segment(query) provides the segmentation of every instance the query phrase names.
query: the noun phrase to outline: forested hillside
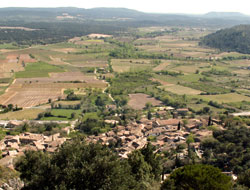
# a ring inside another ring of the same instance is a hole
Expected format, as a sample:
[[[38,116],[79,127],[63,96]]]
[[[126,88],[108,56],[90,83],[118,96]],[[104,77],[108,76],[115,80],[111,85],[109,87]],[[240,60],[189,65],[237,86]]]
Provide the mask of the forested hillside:
[[[238,14],[232,15],[228,13],[231,17],[214,17],[212,20],[210,16],[202,15],[193,15],[171,14],[160,14],[146,13],[124,8],[95,8],[91,9],[75,8],[70,7],[68,8],[0,8],[0,43],[15,43],[23,45],[38,44],[43,44],[61,42],[76,36],[81,36],[92,33],[98,33],[113,34],[133,28],[152,26],[165,26],[165,25],[177,27],[181,26],[204,27],[222,28],[229,27],[239,24],[250,24],[249,17],[245,16],[239,17]],[[33,30],[28,31],[17,29],[12,27],[26,27]]]
[[[250,25],[241,25],[230,28],[221,30],[220,30],[215,33],[210,34],[204,37],[200,43],[200,45],[203,45],[208,46],[213,48],[217,48],[223,51],[234,51],[242,53],[250,53]]]

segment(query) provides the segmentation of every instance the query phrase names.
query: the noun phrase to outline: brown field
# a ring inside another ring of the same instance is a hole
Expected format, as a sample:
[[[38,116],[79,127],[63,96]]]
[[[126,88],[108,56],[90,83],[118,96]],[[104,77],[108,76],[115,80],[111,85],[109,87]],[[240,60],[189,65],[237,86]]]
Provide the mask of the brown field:
[[[174,85],[170,83],[159,79],[153,78],[150,80],[155,81],[160,83],[164,86],[169,86]]]
[[[236,70],[232,72],[235,73],[239,75],[244,75],[246,76],[244,77],[249,76],[250,71],[248,70]]]
[[[0,26],[0,29],[12,29],[19,30],[32,31],[41,30],[39,29],[35,29],[24,27],[16,27],[4,26]]]
[[[96,78],[94,75],[85,75],[81,72],[64,72],[62,73],[49,73],[50,77],[46,77],[28,78],[19,78],[16,80],[16,84],[35,83],[41,83],[39,84],[48,83],[67,82],[77,81],[85,83],[98,84],[102,84],[103,82],[97,79]]]
[[[235,60],[231,61],[227,61],[227,63],[231,64],[229,65],[233,67],[238,67],[238,68],[242,67],[246,67],[250,66],[250,60]]]
[[[6,105],[10,104],[17,105],[20,107],[29,108],[40,104],[44,104],[48,102],[49,99],[55,100],[59,97],[63,98],[66,96],[62,93],[65,89],[76,88],[105,88],[105,83],[101,84],[81,83],[47,83],[49,84],[43,83],[45,84],[19,84],[21,85],[14,84],[9,87],[6,92],[6,93],[0,96],[0,104]]]
[[[6,105],[10,104],[17,105],[20,107],[24,107],[26,108],[35,106],[41,104],[47,103],[49,99],[55,100],[59,97],[64,97],[63,91],[66,89],[77,89],[90,87],[91,88],[99,88],[103,89],[108,85],[104,82],[96,79],[95,76],[85,76],[80,72],[66,72],[64,73],[51,73],[50,75],[51,77],[34,78],[24,79],[25,78],[16,79],[10,87],[6,90],[5,94],[0,96],[0,104]],[[72,83],[69,81],[84,81],[80,83]]]
[[[16,72],[20,71],[24,71],[24,68],[22,64],[23,62],[26,63],[31,63],[36,62],[36,60],[31,58],[28,54],[18,54],[10,53],[12,54],[7,54],[6,58],[4,60],[0,60],[0,73],[11,73],[12,71]]]
[[[89,60],[87,61],[78,61],[70,63],[74,66],[81,67],[104,67],[102,68],[107,67],[107,61],[105,60]]]
[[[150,102],[153,106],[157,106],[162,104],[162,102],[158,100],[157,100],[154,98],[149,96],[149,95],[141,93],[136,93],[138,94],[129,94],[130,99],[128,103],[128,105],[134,109],[138,109],[136,110],[143,109],[145,107],[146,103]]]
[[[68,42],[73,43],[77,41],[81,41],[81,37],[75,37],[73,38],[68,40]]]
[[[100,34],[89,34],[88,37],[91,38],[105,38],[112,37],[112,35]]]
[[[24,68],[22,64],[15,62],[17,63],[13,62],[11,63],[0,63],[0,73],[10,73],[13,71],[15,72],[24,71]],[[5,74],[1,74],[3,75]]]
[[[26,54],[20,54],[18,58],[19,58],[19,62],[31,63],[36,62],[36,60],[31,58],[30,55]]]
[[[165,68],[171,64],[171,61],[164,61],[164,62],[154,68],[153,71],[161,71],[167,69]]]
[[[61,52],[66,54],[70,52],[74,52],[78,51],[74,48],[62,48],[60,49],[51,49],[54,51]]]
[[[1,54],[2,53],[6,53],[16,51],[15,49],[0,49]]]
[[[62,61],[62,59],[61,58],[57,58],[50,56],[49,58],[53,61],[49,61],[49,64],[56,65],[71,65],[72,66],[70,63]]]

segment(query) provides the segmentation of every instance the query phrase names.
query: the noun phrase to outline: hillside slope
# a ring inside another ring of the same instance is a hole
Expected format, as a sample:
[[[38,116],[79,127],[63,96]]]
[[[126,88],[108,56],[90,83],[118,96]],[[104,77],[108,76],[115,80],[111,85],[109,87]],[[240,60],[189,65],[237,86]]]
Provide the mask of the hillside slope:
[[[210,34],[206,36],[201,40],[200,45],[204,46],[208,46],[213,48],[217,48],[223,51],[234,51],[242,53],[250,53],[250,25],[239,25],[234,27],[217,31],[217,32]]]

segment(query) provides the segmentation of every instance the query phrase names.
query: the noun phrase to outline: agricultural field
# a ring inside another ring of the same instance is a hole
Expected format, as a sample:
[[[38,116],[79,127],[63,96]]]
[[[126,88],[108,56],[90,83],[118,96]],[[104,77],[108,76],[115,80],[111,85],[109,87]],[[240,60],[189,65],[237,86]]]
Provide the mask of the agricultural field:
[[[172,84],[174,85],[168,85],[159,87],[167,91],[169,91],[176,94],[181,95],[185,95],[183,94],[190,95],[199,95],[199,94],[203,92],[198,90],[197,90],[183,86],[177,85]]]
[[[132,59],[131,59],[112,59],[111,61],[112,67],[114,71],[119,73],[124,72],[129,72],[145,70],[150,70],[152,69],[154,65],[151,60]]]
[[[162,102],[158,100],[156,100],[156,99],[149,96],[146,94],[139,93],[135,94],[129,94],[129,99],[130,97],[128,104],[128,105],[134,109],[141,109],[145,108],[145,107],[147,103],[151,103],[153,107],[154,106],[158,106],[162,104]]]
[[[91,87],[94,88],[101,88],[101,89],[105,88],[107,84],[103,81],[99,80],[94,76],[86,76],[81,72],[70,72],[52,73],[48,73],[48,71],[55,71],[54,68],[47,64],[44,66],[46,70],[42,70],[40,74],[35,78],[18,78],[14,80],[14,81],[6,91],[7,92],[0,97],[0,104],[8,105],[9,104],[17,105],[20,107],[26,107],[26,108],[47,103],[50,99],[54,101],[59,98],[65,98],[64,90],[67,89],[73,88],[78,90]],[[38,66],[35,66],[34,73],[39,72]],[[40,77],[46,75],[50,77]]]
[[[43,77],[48,77],[50,72],[64,72],[64,70],[62,68],[55,66],[42,62],[37,62],[39,63],[31,63],[26,65],[25,67],[25,71],[21,71],[16,73],[16,78],[26,78]]]
[[[24,107],[27,108],[47,103],[50,99],[53,101],[58,99],[59,98],[65,98],[64,89],[74,88],[78,89],[83,88],[105,88],[106,84],[100,81],[98,84],[97,82],[91,83],[54,83],[50,82],[46,83],[20,83],[18,82],[11,85],[6,91],[6,93],[1,96],[0,97],[0,104],[6,105],[10,104],[17,105],[20,107]]]
[[[219,103],[228,103],[235,102],[248,101],[248,102],[250,101],[250,97],[249,97],[242,95],[234,93],[227,93],[229,94],[213,95],[206,95],[198,96],[201,98],[208,101],[215,101]]]
[[[200,38],[216,30],[215,29],[156,27],[139,28],[136,32],[138,36],[135,38],[132,33],[125,36],[104,36],[98,34],[76,37],[64,42],[44,45],[34,45],[28,48],[15,47],[10,44],[3,44],[0,48],[0,104],[6,105],[11,104],[26,108],[30,108],[66,98],[68,91],[81,96],[86,95],[86,88],[94,88],[101,89],[104,94],[107,88],[112,87],[111,94],[115,100],[121,101],[127,99],[128,105],[135,109],[143,109],[146,103],[151,102],[154,106],[163,103],[151,97],[150,94],[161,93],[157,97],[164,100],[164,94],[172,96],[176,101],[180,101],[183,95],[187,95],[186,104],[193,109],[195,105],[191,99],[201,99],[207,102],[201,104],[199,108],[206,105],[210,100],[225,105],[229,103],[234,107],[234,102],[249,101],[250,91],[249,60],[240,58],[245,54],[233,52],[222,52],[218,50],[199,46]],[[132,84],[125,76],[121,79],[119,88],[114,89],[110,80],[114,80],[121,74],[146,72],[148,78],[137,80],[132,76]],[[219,113],[222,109],[212,108]],[[65,100],[59,104],[67,104]]]
[[[44,112],[44,109],[40,109],[37,108],[33,109],[24,109],[19,111],[4,113],[5,114],[0,114],[0,120],[22,120],[26,119],[28,120],[32,120],[36,119],[38,114]]]
[[[58,101],[54,104],[57,105],[59,105],[60,104],[64,106],[65,105],[75,105],[80,104],[81,101]]]

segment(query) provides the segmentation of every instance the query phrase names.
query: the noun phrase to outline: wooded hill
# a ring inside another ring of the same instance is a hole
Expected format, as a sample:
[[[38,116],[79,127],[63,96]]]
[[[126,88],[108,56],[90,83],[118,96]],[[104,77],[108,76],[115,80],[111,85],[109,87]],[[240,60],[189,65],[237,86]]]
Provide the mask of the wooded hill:
[[[248,16],[237,16],[240,14],[226,14],[232,15],[228,17],[221,17],[217,16],[212,18],[210,16],[202,15],[167,14],[146,13],[124,8],[98,8],[88,9],[68,7],[64,8],[0,8],[0,43],[16,43],[20,45],[43,44],[62,42],[73,37],[86,35],[92,33],[119,34],[133,28],[155,26],[165,26],[180,27],[184,26],[193,27],[206,27],[221,28],[230,27],[239,24],[250,24],[250,20]],[[12,27],[25,27],[31,29],[31,31],[16,29]]]
[[[234,27],[220,30],[214,33],[210,34],[206,36],[201,40],[200,45],[208,46],[213,48],[217,48],[223,51],[234,51],[247,54],[250,53],[250,25],[239,25]]]

